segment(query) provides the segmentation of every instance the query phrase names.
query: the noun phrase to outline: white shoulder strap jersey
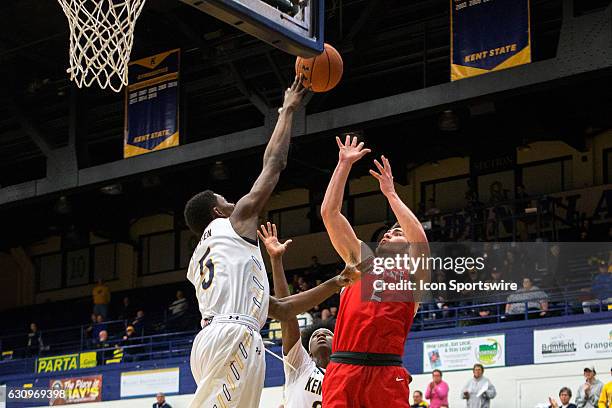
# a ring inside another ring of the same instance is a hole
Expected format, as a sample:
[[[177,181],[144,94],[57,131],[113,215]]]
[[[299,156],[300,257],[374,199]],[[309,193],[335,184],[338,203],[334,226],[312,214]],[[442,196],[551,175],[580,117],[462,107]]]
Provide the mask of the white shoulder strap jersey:
[[[269,285],[264,262],[257,242],[245,239],[237,234],[233,228],[228,218],[217,218],[208,225],[192,256],[187,273],[187,278],[195,287],[199,308],[203,318],[217,315],[238,314],[248,315],[258,320],[261,327],[265,324],[268,312],[269,298]]]
[[[324,370],[316,366],[316,365],[302,345],[299,339],[286,356],[283,356],[285,377],[285,408],[322,408],[322,387],[324,376]]]

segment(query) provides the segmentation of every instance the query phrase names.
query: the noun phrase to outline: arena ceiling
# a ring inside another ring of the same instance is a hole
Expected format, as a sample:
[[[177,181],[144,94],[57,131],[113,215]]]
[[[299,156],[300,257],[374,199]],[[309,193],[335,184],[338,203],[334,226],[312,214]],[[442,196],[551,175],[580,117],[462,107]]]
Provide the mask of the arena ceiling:
[[[123,96],[94,89],[76,90],[66,77],[68,36],[67,22],[56,1],[4,0],[0,3],[0,15],[9,16],[0,29],[0,70],[4,79],[0,94],[0,187],[45,177],[47,157],[52,150],[66,146],[74,135],[79,170],[122,159],[123,127]],[[178,1],[148,0],[136,27],[133,59],[174,48],[182,48],[182,145],[261,126],[265,118],[254,100],[272,108],[280,104],[282,92],[291,79],[295,59]],[[563,138],[580,149],[586,134],[612,127],[610,115],[612,74],[608,71],[555,83],[554,87],[533,86],[526,92],[506,92],[452,107],[461,124],[456,132],[443,132],[438,125],[444,106],[389,120],[367,123],[349,130],[362,130],[367,141],[382,151],[389,151],[406,168],[450,156],[467,155],[490,144],[514,146],[538,139]],[[344,55],[345,75],[339,87],[329,94],[314,95],[307,108],[308,115],[449,82],[449,27],[448,0],[326,0],[326,39]],[[117,197],[101,197],[98,188],[72,192],[73,206],[80,208],[79,222],[98,228],[117,226],[109,235],[122,236],[130,219],[161,209],[175,214],[188,195],[209,183],[231,197],[246,189],[260,166],[261,148],[253,148],[148,175],[153,181],[140,177],[122,180],[123,193]],[[337,155],[329,133],[323,132],[298,140],[292,148],[289,168],[281,182],[281,189],[297,187],[321,188]],[[534,63],[556,57],[563,18],[562,0],[532,0],[532,43]],[[11,222],[28,218],[27,224],[44,236],[64,223],[54,210],[59,193],[5,209],[2,213]],[[607,8],[610,0],[575,0],[573,14],[580,15]],[[232,177],[232,183],[210,179],[211,165],[221,158]],[[100,205],[108,208],[108,219],[121,212],[121,220],[93,219],[88,212]],[[11,243],[34,239],[33,234],[16,232],[23,224],[14,228]],[[354,174],[365,174],[365,166]]]

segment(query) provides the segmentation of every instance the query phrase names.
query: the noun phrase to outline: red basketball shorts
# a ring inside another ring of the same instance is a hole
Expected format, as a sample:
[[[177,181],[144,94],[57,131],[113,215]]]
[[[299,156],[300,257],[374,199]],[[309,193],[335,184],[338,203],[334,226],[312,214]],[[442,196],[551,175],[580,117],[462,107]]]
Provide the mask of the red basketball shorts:
[[[409,383],[411,378],[407,370],[402,366],[365,366],[330,362],[325,373],[322,391],[324,408],[378,408],[382,407],[409,408]]]

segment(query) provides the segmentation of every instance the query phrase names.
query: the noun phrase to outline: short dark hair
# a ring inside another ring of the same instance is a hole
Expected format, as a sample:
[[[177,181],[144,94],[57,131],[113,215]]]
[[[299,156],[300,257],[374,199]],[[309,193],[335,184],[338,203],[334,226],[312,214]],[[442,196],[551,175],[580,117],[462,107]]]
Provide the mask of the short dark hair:
[[[334,323],[329,320],[325,321],[321,321],[306,327],[302,330],[301,337],[302,344],[306,350],[309,350],[309,342],[312,335],[316,330],[323,328],[327,329],[333,332],[334,330]]]
[[[441,378],[443,374],[442,374],[441,370],[437,369],[434,369],[432,372],[432,374],[437,372],[440,374]]]
[[[200,236],[204,233],[204,229],[216,218],[213,209],[218,203],[217,196],[210,190],[205,190],[192,197],[185,205],[184,214],[186,224],[193,233]]]
[[[566,387],[562,387],[559,392],[559,396],[562,394],[560,393],[566,392],[571,399],[572,395],[572,392],[570,388]]]
[[[418,393],[422,398],[423,394],[423,393],[419,390],[415,390],[414,393]]]
[[[484,374],[485,369],[483,365],[478,363],[476,363],[475,365],[474,363],[473,370],[477,367],[480,367]]]

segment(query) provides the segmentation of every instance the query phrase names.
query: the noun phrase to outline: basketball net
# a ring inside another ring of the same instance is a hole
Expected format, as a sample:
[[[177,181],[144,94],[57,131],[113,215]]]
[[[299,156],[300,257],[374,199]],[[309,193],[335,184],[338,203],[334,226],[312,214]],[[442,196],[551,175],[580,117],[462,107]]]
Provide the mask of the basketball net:
[[[95,80],[102,89],[109,88],[116,92],[120,91],[122,87],[128,85],[128,66],[133,40],[135,23],[143,8],[145,0],[58,0],[68,20],[70,29],[70,67],[67,71],[78,87],[89,87]]]

